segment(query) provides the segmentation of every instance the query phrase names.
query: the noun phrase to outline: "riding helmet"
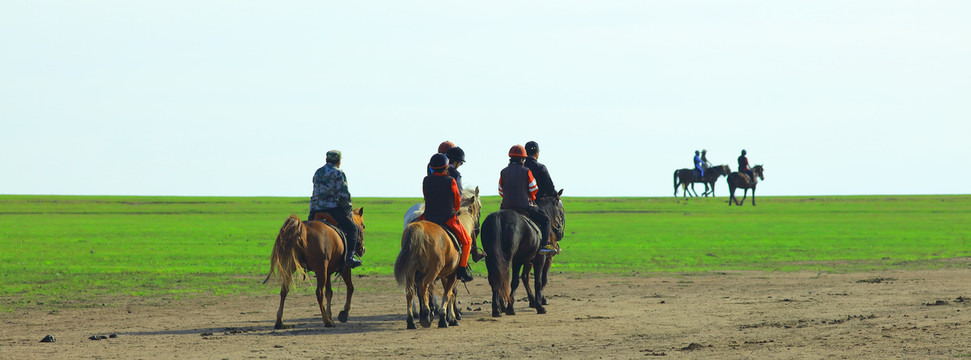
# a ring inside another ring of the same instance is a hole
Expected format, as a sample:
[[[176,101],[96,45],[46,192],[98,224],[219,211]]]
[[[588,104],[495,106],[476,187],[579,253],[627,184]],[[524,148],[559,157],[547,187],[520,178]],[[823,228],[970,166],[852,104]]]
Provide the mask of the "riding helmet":
[[[442,169],[448,166],[448,159],[446,155],[439,153],[437,153],[430,158],[429,165],[432,169]]]
[[[527,155],[524,147],[520,145],[513,145],[509,151],[509,157],[516,158],[523,158],[527,157]]]
[[[465,162],[465,155],[464,151],[459,147],[453,147],[444,152],[450,161],[454,161]]]
[[[341,160],[342,154],[340,151],[336,150],[331,150],[326,153],[326,160],[329,162],[335,163]]]
[[[741,155],[743,155],[743,156],[747,154],[746,150],[742,149],[744,150],[741,150]]]
[[[538,143],[534,141],[530,141],[525,144],[525,146],[526,152],[528,156],[531,156],[535,154],[539,151]]]
[[[455,146],[452,142],[448,141],[444,141],[439,145],[438,149],[438,153],[442,153],[442,154],[446,153],[447,150]]]

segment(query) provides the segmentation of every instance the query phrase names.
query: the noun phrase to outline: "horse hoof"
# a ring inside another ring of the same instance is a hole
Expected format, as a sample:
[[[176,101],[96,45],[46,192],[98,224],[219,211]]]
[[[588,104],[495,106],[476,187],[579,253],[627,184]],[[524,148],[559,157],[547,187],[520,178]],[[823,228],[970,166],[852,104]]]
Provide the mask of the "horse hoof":
[[[455,318],[457,320],[462,320],[462,318],[463,318],[461,313],[457,312],[456,311]]]
[[[453,320],[449,322],[449,326],[459,326],[459,324],[457,320]]]
[[[448,322],[446,322],[444,318],[440,318],[439,325],[438,323],[438,328],[448,328],[449,326]]]
[[[549,304],[546,298],[543,298],[541,302],[542,305],[549,305]]]
[[[507,315],[516,315],[515,310],[511,307],[507,309],[506,312]]]
[[[274,325],[274,329],[287,329],[291,328],[291,326],[285,325],[281,322],[279,322]]]
[[[547,312],[545,308],[546,307],[539,306],[541,307],[537,308],[537,314],[546,314]]]
[[[338,320],[342,323],[346,323],[348,319],[348,312],[346,311],[342,311],[339,313]]]
[[[502,313],[497,310],[493,310],[492,315],[492,317],[502,317]]]
[[[417,329],[417,327],[413,320],[408,320],[407,323],[407,329]]]

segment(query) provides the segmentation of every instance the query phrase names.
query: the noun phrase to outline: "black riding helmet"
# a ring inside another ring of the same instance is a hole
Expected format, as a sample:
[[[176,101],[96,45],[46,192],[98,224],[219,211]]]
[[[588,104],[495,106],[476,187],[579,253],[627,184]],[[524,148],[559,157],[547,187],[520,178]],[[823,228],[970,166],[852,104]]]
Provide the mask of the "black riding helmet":
[[[446,151],[446,155],[449,161],[454,161],[465,162],[465,154],[463,150],[459,147],[452,147]]]
[[[438,170],[443,169],[448,166],[448,160],[446,156],[439,153],[432,156],[429,162],[429,166],[433,169]]]

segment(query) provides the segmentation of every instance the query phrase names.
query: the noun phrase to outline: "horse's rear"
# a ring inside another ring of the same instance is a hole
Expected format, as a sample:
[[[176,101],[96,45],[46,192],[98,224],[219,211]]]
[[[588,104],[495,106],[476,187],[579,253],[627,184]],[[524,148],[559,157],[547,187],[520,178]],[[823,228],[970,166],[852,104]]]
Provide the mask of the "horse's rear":
[[[406,293],[406,321],[408,329],[416,329],[412,307],[417,294],[420,306],[419,319],[423,327],[430,327],[429,291],[436,280],[441,277],[444,286],[442,304],[445,309],[440,315],[439,328],[457,324],[455,317],[454,294],[455,276],[460,254],[443,228],[435,223],[423,220],[411,223],[405,227],[401,241],[401,249],[395,263],[394,274],[398,285],[404,288]],[[421,283],[416,285],[417,274],[422,274]]]
[[[539,232],[528,225],[524,216],[513,210],[501,210],[487,216],[483,223],[480,236],[483,248],[489,256],[485,257],[489,281],[493,293],[492,308],[494,317],[499,317],[503,311],[508,315],[515,315],[511,286],[512,277],[510,271],[511,266],[517,272],[526,262],[531,262],[537,274],[544,272],[545,256],[537,256],[541,239]],[[541,278],[536,276],[536,298],[542,298],[542,289]],[[544,306],[538,305],[537,312],[542,314],[546,312]]]

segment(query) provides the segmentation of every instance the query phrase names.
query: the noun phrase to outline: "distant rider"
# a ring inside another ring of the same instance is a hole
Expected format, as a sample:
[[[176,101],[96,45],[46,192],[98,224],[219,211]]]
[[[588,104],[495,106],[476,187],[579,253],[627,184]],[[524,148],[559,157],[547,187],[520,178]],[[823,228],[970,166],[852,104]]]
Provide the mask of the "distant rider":
[[[499,193],[502,198],[500,209],[511,209],[525,211],[528,217],[539,226],[542,238],[539,252],[544,253],[555,251],[549,242],[550,230],[550,220],[546,213],[537,207],[533,202],[538,191],[538,186],[532,172],[524,164],[527,154],[525,148],[520,145],[515,145],[509,150],[510,164],[501,171],[499,183]]]
[[[326,152],[326,164],[315,172],[313,179],[313,192],[310,204],[310,212],[308,220],[314,220],[316,213],[327,213],[338,222],[338,227],[344,232],[346,240],[345,249],[345,266],[351,269],[362,264],[361,260],[354,257],[354,252],[356,248],[360,230],[353,219],[351,197],[349,193],[346,176],[340,168],[342,155],[337,149]]]
[[[700,152],[696,150],[694,155],[693,160],[695,171],[697,178],[702,179],[704,178],[704,172],[703,161],[702,161],[700,156]]]
[[[538,187],[536,198],[540,198],[548,196],[557,196],[557,192],[550,175],[545,165],[538,162],[539,152],[539,145],[534,141],[528,141],[525,146],[527,157],[524,165],[529,168],[535,179]]]
[[[738,158],[739,172],[746,174],[749,178],[749,183],[755,183],[755,178],[754,171],[750,168],[748,160],[746,156],[747,153],[745,149],[741,150],[741,154]]]
[[[424,219],[450,229],[461,242],[461,253],[459,267],[456,271],[457,278],[465,283],[474,279],[467,267],[472,241],[457,217],[461,204],[461,193],[456,180],[447,174],[448,158],[443,154],[434,154],[430,160],[430,165],[434,171],[432,175],[426,176],[423,181],[423,191],[425,206]]]
[[[706,170],[711,167],[711,165],[706,156],[707,152],[706,148],[701,151],[701,154],[702,168]]]
[[[438,146],[437,153],[444,154],[446,154],[448,150],[456,146],[455,145],[455,144],[450,141],[445,140],[447,141],[444,141]],[[433,173],[433,169],[429,166],[427,168],[427,175],[431,175]],[[459,181],[460,189],[461,191],[461,184]]]

